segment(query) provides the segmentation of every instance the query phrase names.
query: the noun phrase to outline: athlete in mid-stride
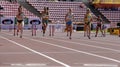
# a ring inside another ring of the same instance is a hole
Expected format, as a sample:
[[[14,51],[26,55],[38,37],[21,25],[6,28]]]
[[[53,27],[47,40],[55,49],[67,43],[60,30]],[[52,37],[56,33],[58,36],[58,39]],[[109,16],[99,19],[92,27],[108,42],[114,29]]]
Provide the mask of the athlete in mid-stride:
[[[87,33],[87,37],[90,39],[91,30],[91,26],[92,16],[90,12],[90,9],[88,7],[85,15],[84,18],[84,29],[85,33],[84,31],[84,35],[85,37]]]
[[[95,37],[97,37],[98,32],[99,28],[103,36],[104,36],[102,29],[103,21],[100,15],[99,15],[97,19],[97,24],[96,29],[96,33]]]
[[[46,30],[49,20],[49,16],[48,7],[44,7],[44,11],[42,11],[42,24],[43,36],[45,35]]]
[[[22,6],[19,6],[18,9],[18,14],[16,15],[17,21],[17,36],[19,31],[20,33],[20,38],[22,38],[23,28],[23,24],[22,23],[25,16],[22,11]]]
[[[67,35],[67,37],[69,32],[70,32],[69,39],[71,39],[71,38],[73,27],[72,21],[74,17],[72,11],[72,9],[70,7],[69,10],[65,17],[66,27]]]

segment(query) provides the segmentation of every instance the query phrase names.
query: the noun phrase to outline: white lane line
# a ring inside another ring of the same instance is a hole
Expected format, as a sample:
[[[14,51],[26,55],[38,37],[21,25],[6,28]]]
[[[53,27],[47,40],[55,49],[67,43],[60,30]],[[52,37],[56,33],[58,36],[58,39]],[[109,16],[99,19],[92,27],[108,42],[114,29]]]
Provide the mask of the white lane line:
[[[116,64],[85,64],[82,66],[89,67],[118,67],[118,65]]]
[[[46,42],[33,39],[27,38],[29,37],[23,37],[29,40],[32,40],[33,41],[42,43],[54,46],[62,48],[73,51],[85,54],[96,57],[108,60],[113,61],[119,63],[120,63],[120,61],[115,59],[103,56],[91,53],[83,51],[81,51],[74,49],[62,46],[58,45],[59,44],[54,44]]]
[[[62,46],[57,45],[59,44],[54,44],[46,42],[33,39],[26,37],[24,37],[24,38],[34,41],[47,44],[54,46],[55,46],[66,49],[71,50],[77,52],[83,53],[89,55],[101,58],[109,60],[120,63],[120,61],[118,60],[107,57],[95,54],[87,52],[77,50],[70,48]],[[69,43],[74,43],[75,44],[77,42],[73,42],[67,41]],[[63,40],[59,40],[64,42],[66,41]],[[47,38],[50,39],[54,39],[52,38]],[[76,44],[80,44],[82,43],[78,43]],[[44,38],[46,37],[41,37]],[[8,35],[10,35],[9,33]],[[56,38],[55,40],[57,40]],[[88,46],[90,46],[89,44]],[[93,47],[95,47],[94,45]],[[102,47],[101,49],[103,49]],[[85,44],[84,45],[85,47]],[[98,48],[99,48],[99,47],[98,46]],[[117,51],[118,51],[118,50],[117,49]]]
[[[94,41],[94,40],[87,40],[87,39],[86,40],[85,39],[81,39],[81,41],[93,42],[94,43],[104,44],[104,45],[120,46],[119,44],[116,44],[114,43],[113,45],[112,43],[109,43],[110,41],[106,43],[106,42],[103,43],[102,42]],[[58,37],[58,38],[66,38],[66,37]],[[104,40],[104,41],[106,41]],[[78,40],[78,39],[77,40]],[[102,41],[102,40],[101,40]]]
[[[80,43],[71,41],[59,40],[61,39],[50,38],[42,37],[45,39],[50,39],[63,42],[76,44],[86,46],[97,48],[102,49],[113,51],[120,53],[120,50],[113,49],[104,47],[92,45],[87,44],[83,43]]]
[[[94,41],[84,40],[86,39],[82,40],[81,38],[82,41],[86,41],[91,42],[98,43],[106,45],[110,45],[114,46],[120,46],[120,45],[117,44],[115,45],[115,43],[114,44],[110,43],[108,43],[112,41],[107,40],[103,40],[108,42],[107,43],[105,41],[105,43]],[[65,37],[58,37],[61,38],[67,38]],[[118,43],[119,42],[115,41],[114,42]],[[25,34],[23,35],[27,35],[29,34]],[[102,40],[98,39],[101,41],[104,41]],[[8,34],[7,32],[6,34]],[[4,33],[5,33],[5,32],[4,31]],[[10,35],[10,34],[9,33],[9,35]]]
[[[64,63],[53,58],[39,52],[25,46],[23,46],[23,45],[16,42],[8,39],[2,36],[0,36],[2,38],[12,43],[24,48],[32,52],[45,57],[49,59],[62,65],[66,67],[72,67]]]
[[[34,54],[36,53],[30,52],[0,52],[0,54]],[[69,53],[67,54],[74,53],[78,53],[76,52],[70,51],[66,51],[64,52],[40,52],[40,53],[53,54],[63,54],[66,53],[64,54]]]
[[[120,42],[113,39],[113,40],[102,39],[98,39],[98,41],[105,41],[103,42],[107,41],[106,42],[110,44],[113,43],[119,44]],[[116,46],[120,46],[120,45],[114,45]],[[103,36],[103,38],[104,38],[104,37]],[[110,39],[110,38],[109,37],[109,39]],[[110,42],[111,43],[109,43],[109,42]]]
[[[50,39],[63,42],[76,44],[86,46],[97,48],[102,49],[113,51],[120,53],[120,50],[113,49],[104,47],[99,46],[91,45],[88,44],[75,42],[62,40],[53,38],[51,38],[41,37],[45,39]],[[9,35],[11,34],[5,33]],[[59,38],[63,38],[65,37],[61,37]],[[102,42],[98,42],[96,43],[100,43]],[[113,44],[109,43],[107,44],[111,44],[111,45]],[[95,42],[97,41],[92,41]],[[104,44],[106,43],[101,43]],[[26,33],[26,35],[27,35],[27,34]],[[84,39],[84,41],[85,41],[85,40]],[[89,40],[89,42],[90,42],[90,41]]]
[[[10,66],[14,66],[18,67],[16,66],[21,67],[39,67],[37,66],[42,67],[43,67],[47,65],[48,64],[42,63],[22,63],[24,64],[18,63],[8,63],[12,65]]]
[[[0,52],[0,54],[35,54],[32,52]]]
[[[104,43],[96,41],[93,41],[89,40],[91,41],[87,40],[82,40],[81,38],[82,41],[86,41],[90,42],[97,43],[105,45],[109,45],[116,46],[120,46],[120,45],[113,43],[115,44],[109,43],[111,41],[106,42],[108,43],[104,42]],[[58,37],[61,38],[67,38],[65,37]],[[120,52],[120,51],[115,50],[118,52]],[[23,35],[27,35],[29,34],[25,34]],[[46,37],[41,37],[44,38]],[[101,41],[102,41],[102,40],[101,39]],[[104,39],[104,41],[105,41],[105,40]],[[71,41],[70,40],[70,42],[71,42]],[[104,47],[103,46],[103,48],[104,48]]]
[[[118,46],[120,46],[119,44],[116,44],[114,43],[115,44],[109,43],[111,41],[105,42],[97,42],[100,40],[96,41],[92,40],[92,41],[87,40],[83,40],[81,41],[86,41],[91,42],[98,43],[106,45]],[[101,39],[101,41],[102,41],[102,40]],[[105,40],[104,39],[104,41],[105,41]]]

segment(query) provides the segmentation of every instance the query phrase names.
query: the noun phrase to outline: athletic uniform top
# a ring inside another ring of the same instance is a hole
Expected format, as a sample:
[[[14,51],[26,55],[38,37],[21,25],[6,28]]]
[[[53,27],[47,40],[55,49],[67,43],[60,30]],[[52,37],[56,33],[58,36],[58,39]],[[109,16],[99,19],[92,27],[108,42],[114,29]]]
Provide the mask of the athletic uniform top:
[[[21,13],[16,16],[17,18],[17,20],[23,20],[25,15],[24,14],[22,11]]]
[[[49,15],[48,14],[48,13],[43,11],[42,14],[42,19],[48,20]]]
[[[87,15],[87,21],[90,22],[91,22],[92,17],[90,13],[88,14]]]
[[[87,13],[89,14],[86,14],[84,20],[85,24],[90,24],[91,20],[92,20],[92,16],[91,13]]]
[[[66,20],[68,21],[72,21],[73,17],[73,13],[69,13],[69,11],[66,16]]]
[[[102,18],[97,18],[97,24],[102,24]]]

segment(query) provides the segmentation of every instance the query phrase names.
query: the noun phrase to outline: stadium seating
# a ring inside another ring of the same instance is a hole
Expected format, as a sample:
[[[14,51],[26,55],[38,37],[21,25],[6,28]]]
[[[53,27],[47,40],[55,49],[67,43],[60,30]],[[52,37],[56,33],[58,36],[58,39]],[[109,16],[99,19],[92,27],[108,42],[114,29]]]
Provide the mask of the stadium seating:
[[[113,23],[115,24],[111,26],[117,26],[117,23],[120,22],[120,11],[118,10],[114,10],[116,11],[109,9],[110,10],[99,9],[100,12],[106,17],[107,17],[107,20],[108,18],[112,25]]]
[[[15,17],[16,16],[19,4],[17,3],[11,3],[7,1],[0,1],[1,6],[5,9],[0,11],[0,12],[3,16],[10,17]],[[24,8],[23,9],[24,14],[28,17],[32,17],[30,16],[35,17],[35,15],[31,13],[27,10]]]
[[[84,14],[86,13],[86,9],[85,5],[81,2],[62,2],[64,1],[60,2],[47,1],[43,1],[35,2],[37,1],[32,2],[34,1],[29,1],[30,5],[31,3],[33,7],[34,6],[37,10],[42,11],[44,10],[42,9],[46,6],[47,7],[49,7],[50,20],[55,21],[60,20],[58,21],[64,22],[65,15],[70,7],[71,8],[73,9],[74,17],[75,18],[74,21],[78,22],[82,22],[83,20]],[[82,8],[81,6],[82,4]]]
[[[41,12],[41,10],[42,12],[44,7],[49,7],[49,10],[50,20],[54,21],[58,21],[58,20],[62,22],[60,23],[64,23],[65,14],[66,14],[69,8],[72,8],[73,9],[74,17],[74,21],[77,22],[83,22],[84,15],[86,12],[86,6],[81,2],[62,2],[64,1],[56,2],[52,1],[40,0],[26,0],[39,11]],[[12,17],[16,16],[18,7],[20,5],[17,3],[11,3],[7,1],[0,1],[1,7],[5,8],[3,9],[5,10],[1,10],[0,13],[5,16],[9,16],[7,17],[12,16]],[[115,11],[109,10],[107,11],[103,9],[99,9],[102,14],[106,16],[110,21],[115,23],[120,22],[120,12],[119,10]],[[24,8],[23,7],[23,11],[28,18],[31,17],[36,17],[36,16]],[[91,15],[95,16],[94,14]]]

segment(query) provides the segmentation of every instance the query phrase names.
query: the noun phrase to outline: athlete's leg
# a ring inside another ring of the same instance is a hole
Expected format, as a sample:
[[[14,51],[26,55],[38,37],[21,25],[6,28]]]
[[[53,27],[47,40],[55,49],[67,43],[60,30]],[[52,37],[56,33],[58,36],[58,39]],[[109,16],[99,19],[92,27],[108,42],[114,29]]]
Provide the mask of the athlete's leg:
[[[43,23],[42,27],[43,33],[43,37],[45,33],[45,24]]]
[[[66,29],[65,29],[67,33],[67,37],[68,36],[69,28],[68,24],[66,24]]]
[[[101,26],[99,27],[102,34],[104,37],[103,31]]]
[[[49,25],[49,36],[51,36],[52,26],[53,25]]]
[[[14,24],[14,34],[13,34],[15,37],[16,33],[16,24]]]
[[[54,36],[55,29],[55,25],[52,25],[52,36]]]
[[[34,28],[33,22],[31,27],[32,33],[32,37],[34,34],[33,32]]]
[[[17,37],[20,29],[20,23],[18,21],[17,26]]]
[[[98,26],[96,26],[96,32],[95,37],[97,37],[98,33]]]
[[[90,25],[87,25],[87,35],[90,40],[91,29],[89,28],[91,28]]]
[[[86,32],[87,24],[84,24],[84,38],[86,36]]]
[[[21,21],[20,26],[20,38],[22,38],[23,30],[23,26]]]
[[[46,21],[45,26],[44,34],[46,32],[47,26],[48,25]]]
[[[70,28],[70,35],[69,39],[71,39],[72,33],[72,31],[73,29],[71,24],[69,28]]]

